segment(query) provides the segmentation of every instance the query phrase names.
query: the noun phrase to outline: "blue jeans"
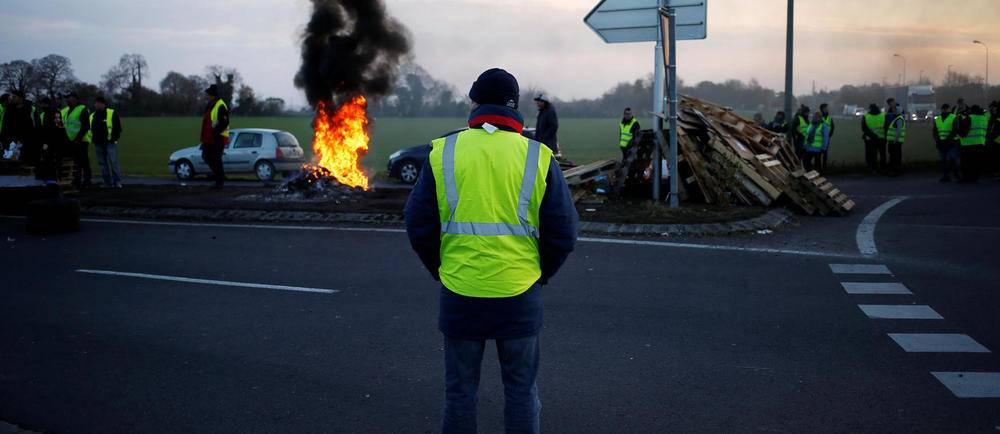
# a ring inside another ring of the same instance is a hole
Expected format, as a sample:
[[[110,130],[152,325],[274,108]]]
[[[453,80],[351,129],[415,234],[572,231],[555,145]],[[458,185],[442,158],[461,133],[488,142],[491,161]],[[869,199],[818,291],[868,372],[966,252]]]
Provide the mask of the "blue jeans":
[[[112,143],[102,144],[94,143],[95,154],[99,164],[101,171],[103,183],[108,186],[119,185],[122,181],[118,163],[117,143]]]
[[[960,167],[960,149],[956,145],[943,150],[939,148],[939,153],[941,165],[942,178],[948,178],[953,171],[956,175],[956,177],[959,177]]]
[[[505,399],[504,417],[506,433],[540,433],[539,417],[541,408],[536,380],[539,363],[539,345],[538,334],[524,338],[497,340],[496,347],[501,368]],[[477,433],[477,399],[482,360],[486,341],[457,339],[445,336],[445,372],[446,386],[444,412],[442,420],[442,433]]]

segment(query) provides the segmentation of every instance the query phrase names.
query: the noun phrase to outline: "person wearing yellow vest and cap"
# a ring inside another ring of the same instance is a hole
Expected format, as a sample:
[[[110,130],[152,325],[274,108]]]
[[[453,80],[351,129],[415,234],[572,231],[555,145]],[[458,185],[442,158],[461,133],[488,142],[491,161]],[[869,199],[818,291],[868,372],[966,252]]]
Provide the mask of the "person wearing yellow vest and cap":
[[[813,170],[822,171],[822,154],[823,150],[828,148],[830,137],[830,127],[824,120],[822,112],[818,111],[813,114],[811,125],[808,128],[805,140],[805,146],[803,159],[804,169],[808,172]]]
[[[958,133],[957,116],[951,112],[951,108],[949,104],[943,104],[941,107],[941,114],[935,117],[933,122],[932,133],[940,158],[942,176],[939,181],[943,183],[952,182],[951,175],[953,171],[958,179],[960,166],[959,143],[957,133]]]
[[[623,163],[633,145],[633,139],[640,129],[640,126],[638,121],[633,115],[630,107],[626,107],[623,113],[623,117],[619,125],[619,147],[622,153],[622,159]]]
[[[68,105],[61,110],[61,115],[69,143],[70,151],[74,158],[73,185],[79,188],[85,188],[91,185],[92,175],[89,158],[89,148],[87,140],[87,135],[90,129],[89,120],[89,110],[79,100],[78,96],[74,91],[65,95]]]
[[[868,112],[864,114],[861,122],[861,126],[865,148],[865,159],[868,170],[874,175],[885,169],[886,165],[885,118],[885,114],[876,103],[869,104]]]
[[[519,89],[516,79],[503,69],[493,68],[480,75],[470,88],[471,110],[468,122],[469,129],[432,142],[432,151],[411,193],[404,212],[410,243],[433,278],[440,281],[438,328],[444,334],[445,395],[441,432],[477,432],[477,397],[483,353],[488,340],[495,340],[504,386],[505,402],[504,416],[506,432],[539,433],[540,404],[536,380],[539,364],[539,333],[542,326],[542,288],[554,276],[575,246],[578,217],[566,184],[552,151],[542,143],[522,137],[523,119],[518,111]]]
[[[796,154],[800,159],[804,160],[806,157],[805,153],[806,137],[811,124],[809,120],[810,118],[810,108],[804,105],[801,105],[793,120],[794,132],[792,139]]]
[[[229,136],[229,112],[226,103],[220,98],[218,85],[212,84],[205,91],[209,101],[205,108],[202,123],[200,139],[201,144],[202,158],[212,171],[215,183],[213,188],[222,188],[225,180],[225,175],[222,158]]]
[[[97,97],[94,101],[95,111],[90,114],[91,140],[95,149],[95,154],[101,169],[102,179],[105,187],[122,187],[122,180],[118,160],[118,141],[122,132],[122,125],[118,114],[114,109],[107,107],[107,100],[103,97]]]
[[[968,109],[967,114],[959,119],[958,133],[960,144],[961,167],[962,177],[961,182],[970,183],[978,182],[983,162],[986,140],[986,132],[988,121],[987,113],[977,104]]]
[[[902,147],[905,141],[906,133],[906,126],[905,113],[898,109],[898,106],[894,98],[889,98],[887,101],[885,133],[889,159],[887,174],[892,177],[896,177],[900,175],[902,170]]]
[[[820,111],[823,123],[826,124],[829,135],[829,139],[821,153],[821,171],[826,173],[828,162],[828,150],[834,134],[835,126],[832,116],[829,112],[828,104],[823,102],[820,106]]]

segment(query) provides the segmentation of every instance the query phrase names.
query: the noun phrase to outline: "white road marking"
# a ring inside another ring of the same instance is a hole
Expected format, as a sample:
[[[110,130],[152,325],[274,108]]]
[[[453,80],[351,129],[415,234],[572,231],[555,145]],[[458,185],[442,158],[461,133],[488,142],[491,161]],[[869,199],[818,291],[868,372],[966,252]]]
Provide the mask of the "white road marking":
[[[189,283],[254,288],[306,292],[332,294],[340,291],[331,289],[314,288],[265,284],[242,282],[202,279],[141,273],[122,272],[102,270],[78,269],[77,272],[91,274],[118,276]]]
[[[943,319],[942,316],[929,306],[925,305],[864,305],[857,305],[870,319],[919,319],[923,320],[938,319]]]
[[[892,274],[885,265],[867,264],[829,264],[832,272],[836,274]]]
[[[239,224],[215,223],[183,222],[128,220],[102,219],[84,218],[81,222],[120,224],[142,225],[165,226],[198,227],[232,228],[245,229],[266,229],[289,230],[326,231],[382,232],[399,233],[406,233],[405,229],[369,228],[294,225]]]
[[[623,239],[584,237],[578,237],[578,241],[582,242],[647,246],[660,247],[760,253],[839,258],[858,258],[859,255],[817,251],[719,245]],[[406,233],[406,229],[359,227],[308,226],[280,225],[242,224],[185,222],[153,221],[105,219],[93,219],[87,218],[80,221],[97,223],[191,227],[241,228],[258,229],[293,230],[360,232],[400,233]]]
[[[887,334],[906,352],[933,352],[937,353],[950,352],[973,353],[990,353],[990,350],[979,343],[969,336],[964,334],[930,333],[891,333]]]
[[[893,282],[878,283],[866,282],[841,282],[842,286],[848,294],[889,294],[912,295],[912,293],[904,284]]]
[[[807,256],[834,257],[839,257],[856,258],[857,255],[844,254],[827,252],[795,250],[767,248],[745,247],[721,245],[712,245],[689,243],[668,242],[624,239],[595,238],[587,237],[579,237],[577,241],[599,243],[649,246],[696,249],[730,251],[796,255]]]
[[[930,372],[958,398],[1000,398],[1000,372]]]
[[[869,256],[874,256],[878,254],[874,236],[877,223],[880,218],[891,208],[906,199],[906,196],[892,198],[870,212],[862,221],[857,228],[856,239],[859,251],[862,255]]]

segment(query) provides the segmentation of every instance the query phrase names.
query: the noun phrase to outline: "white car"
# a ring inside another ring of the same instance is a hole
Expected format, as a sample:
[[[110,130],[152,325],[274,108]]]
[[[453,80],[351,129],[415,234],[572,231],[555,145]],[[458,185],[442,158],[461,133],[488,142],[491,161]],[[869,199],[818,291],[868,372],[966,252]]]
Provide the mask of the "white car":
[[[304,152],[294,135],[286,131],[270,129],[249,128],[231,130],[229,140],[223,155],[223,166],[226,174],[253,173],[261,181],[270,181],[279,173],[286,174],[297,170],[305,163]],[[181,181],[191,179],[199,174],[210,174],[211,170],[202,158],[199,145],[179,150],[171,154],[168,167]]]

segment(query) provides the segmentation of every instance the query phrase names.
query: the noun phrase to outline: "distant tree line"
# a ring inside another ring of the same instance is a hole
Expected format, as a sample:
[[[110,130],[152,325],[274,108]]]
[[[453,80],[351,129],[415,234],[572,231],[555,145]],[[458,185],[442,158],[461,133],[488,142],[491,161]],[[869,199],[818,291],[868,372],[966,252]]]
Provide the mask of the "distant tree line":
[[[71,60],[64,56],[52,54],[32,61],[14,60],[0,65],[0,87],[4,91],[17,90],[25,92],[30,98],[56,97],[69,92],[76,92],[83,101],[91,101],[99,95],[112,101],[113,106],[125,116],[158,116],[199,115],[203,112],[206,101],[204,91],[210,84],[215,84],[220,88],[221,96],[232,108],[232,114],[246,116],[272,116],[286,114],[284,99],[274,97],[260,98],[250,86],[245,83],[236,68],[219,65],[206,66],[204,75],[185,75],[171,70],[158,84],[158,90],[149,88],[144,80],[149,76],[147,60],[140,54],[124,54],[102,77],[100,83],[94,84],[80,81],[74,76]]]
[[[235,115],[244,116],[310,115],[308,107],[292,113],[283,99],[275,97],[259,97],[234,67],[209,64],[202,75],[186,75],[171,70],[158,84],[158,91],[148,87],[148,63],[142,54],[125,54],[105,73],[98,84],[85,83],[75,77],[70,58],[55,54],[32,60],[14,60],[0,65],[0,88],[22,90],[34,99],[74,91],[86,102],[99,95],[109,98],[121,113],[128,116],[196,116],[202,113],[205,102],[203,91],[211,84],[216,84]],[[397,117],[464,117],[470,110],[465,92],[433,77],[421,66],[411,62],[400,66],[395,89],[391,95],[369,102],[372,116]],[[624,107],[630,107],[641,116],[652,108],[652,76],[619,83],[598,97],[568,100],[554,99],[559,116],[601,118],[620,116]],[[768,116],[784,107],[784,93],[760,85],[754,78],[747,81],[731,79],[721,82],[701,81],[692,86],[681,80],[679,93],[726,105],[745,112],[760,112]],[[834,113],[839,113],[846,104],[864,107],[871,103],[883,104],[887,97],[900,95],[901,88],[884,82],[858,85],[846,85],[834,90],[823,90],[795,97],[795,105],[806,104],[815,109],[821,102],[829,103]],[[985,80],[981,77],[952,71],[935,89],[937,104],[953,103],[959,98],[965,98],[973,105],[1000,98],[1000,86],[984,87]],[[531,86],[521,89],[520,111],[529,119],[535,114],[533,98],[540,93],[548,94],[544,89]],[[931,84],[925,77],[919,84]]]

